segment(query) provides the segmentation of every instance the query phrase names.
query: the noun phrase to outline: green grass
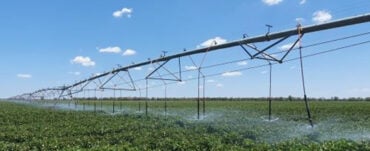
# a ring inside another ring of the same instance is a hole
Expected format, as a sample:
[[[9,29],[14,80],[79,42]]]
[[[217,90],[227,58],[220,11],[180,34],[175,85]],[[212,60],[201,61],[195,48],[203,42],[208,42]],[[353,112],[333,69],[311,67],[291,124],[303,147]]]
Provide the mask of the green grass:
[[[167,116],[164,115],[164,101],[149,101],[149,117],[142,112],[138,112],[138,101],[118,101],[114,102],[116,114],[111,115],[113,101],[102,101],[104,111],[100,111],[100,101],[93,102],[79,101],[76,107],[82,110],[85,103],[85,111],[74,111],[74,101],[70,105],[70,109],[58,110],[48,107],[37,108],[46,102],[40,102],[32,105],[0,102],[0,150],[370,150],[370,102],[310,102],[315,125],[312,129],[307,123],[304,102],[287,102],[281,101],[273,102],[273,112],[274,118],[280,118],[276,121],[270,122],[265,120],[267,113],[267,103],[259,101],[214,101],[206,103],[206,116],[200,120],[196,120],[196,101],[167,101],[168,109]],[[141,110],[144,111],[144,102],[141,102]],[[94,103],[97,107],[94,113]]]

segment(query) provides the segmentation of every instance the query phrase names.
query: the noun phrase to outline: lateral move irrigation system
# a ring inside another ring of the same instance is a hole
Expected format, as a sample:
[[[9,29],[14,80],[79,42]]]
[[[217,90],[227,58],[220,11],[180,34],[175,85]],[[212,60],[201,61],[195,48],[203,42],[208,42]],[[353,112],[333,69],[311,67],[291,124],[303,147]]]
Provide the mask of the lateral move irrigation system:
[[[166,56],[165,53],[156,59],[149,59],[146,61],[129,65],[124,67],[120,67],[104,73],[90,77],[70,85],[41,89],[36,91],[15,96],[9,99],[16,100],[25,100],[27,101],[49,99],[69,99],[73,100],[73,95],[77,93],[88,91],[93,91],[112,90],[127,91],[141,91],[137,86],[130,73],[130,69],[148,65],[151,65],[155,68],[145,78],[145,95],[146,99],[145,104],[145,113],[148,114],[148,80],[161,80],[165,88],[165,99],[167,96],[166,91],[168,83],[165,81],[175,81],[180,82],[184,80],[182,77],[181,60],[182,57],[189,57],[196,68],[198,76],[197,77],[197,118],[200,119],[200,103],[202,99],[203,111],[203,115],[205,115],[205,75],[202,71],[203,67],[203,63],[207,54],[212,51],[220,50],[233,47],[239,47],[248,55],[250,60],[256,59],[259,60],[264,60],[268,63],[269,69],[269,95],[268,99],[269,105],[269,120],[271,120],[271,87],[272,65],[287,62],[286,58],[292,50],[298,47],[299,53],[300,67],[303,92],[305,105],[309,123],[313,126],[311,115],[306,93],[303,64],[302,47],[300,41],[305,34],[357,24],[366,23],[370,21],[370,13],[361,15],[334,21],[316,25],[312,25],[304,27],[299,24],[295,29],[288,30],[274,33],[270,33],[270,26],[268,26],[268,32],[265,34],[260,36],[252,37],[243,36],[241,40],[232,41],[227,43],[219,44],[215,43],[214,45],[208,47],[191,50],[184,50],[182,53]],[[274,56],[275,55],[266,51],[292,36],[297,36],[297,37],[293,44],[284,54],[281,58]],[[115,83],[113,87],[107,86],[107,83],[112,82],[113,78],[118,78],[127,86],[123,88],[117,88]],[[178,63],[178,72],[171,72],[164,66],[169,62],[174,60],[177,65]],[[254,43],[267,42],[272,40],[276,40],[266,47],[262,49],[257,48]],[[197,54],[204,54],[199,65],[195,63],[191,56]],[[159,72],[160,69],[167,71],[172,78],[163,77]],[[86,88],[90,84],[94,84],[95,88],[91,89]],[[167,105],[165,101],[165,112],[167,112]],[[203,85],[203,90],[200,90],[201,82]],[[152,75],[157,74],[157,77]]]

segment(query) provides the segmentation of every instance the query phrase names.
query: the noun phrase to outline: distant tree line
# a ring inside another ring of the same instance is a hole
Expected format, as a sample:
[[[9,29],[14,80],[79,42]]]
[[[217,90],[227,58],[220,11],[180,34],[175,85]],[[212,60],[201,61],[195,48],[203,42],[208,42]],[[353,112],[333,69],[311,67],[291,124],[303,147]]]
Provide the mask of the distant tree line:
[[[109,97],[98,98],[96,97],[79,97],[73,99],[80,100],[105,100],[110,101],[114,100],[127,101],[133,101],[137,100],[138,101],[142,100],[159,101],[169,100],[174,101],[185,101],[183,100],[194,101],[198,99],[199,98],[189,97],[170,97],[166,98],[160,97],[151,97],[147,99],[148,98],[142,97],[115,97],[117,98]],[[245,97],[208,97],[202,98],[201,96],[200,100],[206,99],[204,100],[209,101],[265,101],[269,99],[266,97],[249,97],[251,98]],[[341,98],[334,96],[335,97],[327,98],[308,98],[310,102],[311,101],[370,101],[370,97],[362,98],[364,97],[359,97]],[[272,100],[275,101],[303,101],[303,98],[299,97],[287,96],[289,97],[273,97]]]

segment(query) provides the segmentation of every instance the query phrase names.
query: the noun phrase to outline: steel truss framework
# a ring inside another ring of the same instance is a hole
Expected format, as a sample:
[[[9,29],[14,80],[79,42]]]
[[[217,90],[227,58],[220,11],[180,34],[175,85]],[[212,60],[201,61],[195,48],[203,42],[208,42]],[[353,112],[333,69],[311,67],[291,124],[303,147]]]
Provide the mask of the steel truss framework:
[[[73,95],[85,91],[95,91],[113,90],[115,95],[115,90],[124,91],[135,91],[139,90],[141,95],[141,88],[138,89],[129,71],[135,68],[147,65],[152,65],[155,69],[145,77],[146,84],[145,89],[146,94],[145,109],[145,113],[148,114],[148,80],[161,80],[164,86],[165,104],[164,103],[165,113],[167,113],[167,81],[182,81],[181,58],[188,57],[196,68],[197,72],[197,118],[200,119],[200,102],[202,99],[202,105],[203,115],[205,115],[205,76],[202,71],[203,63],[208,53],[214,51],[232,47],[240,47],[249,57],[249,59],[265,60],[269,66],[269,95],[268,99],[269,111],[269,120],[271,120],[271,101],[272,65],[277,63],[279,64],[284,63],[285,59],[293,49],[298,46],[299,50],[299,55],[303,93],[309,123],[313,126],[311,115],[307,99],[304,76],[303,64],[303,60],[300,42],[304,35],[309,33],[357,24],[369,22],[370,20],[370,14],[363,14],[365,15],[356,16],[317,25],[313,25],[304,27],[298,24],[296,28],[282,32],[270,33],[270,26],[268,26],[268,31],[265,35],[253,37],[248,37],[244,35],[242,39],[222,44],[218,44],[214,41],[214,45],[205,48],[201,48],[189,51],[184,50],[183,52],[174,55],[166,56],[165,53],[158,58],[153,60],[149,59],[146,61],[139,63],[117,68],[101,74],[92,76],[86,79],[67,86],[63,86],[52,88],[41,89],[31,93],[22,94],[11,98],[11,99],[32,101],[33,100],[56,99],[74,99]],[[297,36],[297,37],[293,44],[280,59],[267,52],[271,48],[291,37],[292,36]],[[178,72],[176,73],[170,71],[164,66],[171,61],[177,61],[178,67]],[[273,41],[271,40],[276,40],[266,47],[261,49],[256,47],[255,43]],[[198,64],[193,60],[191,56],[196,54],[203,54],[202,61]],[[165,71],[171,78],[164,77],[161,72]],[[93,85],[94,89],[87,88],[88,85]],[[113,85],[108,86],[108,83],[113,83]],[[125,87],[118,87],[121,85],[125,85]],[[141,110],[141,106],[139,103],[139,110]],[[113,79],[119,80],[114,82]],[[101,79],[106,78],[106,80]]]

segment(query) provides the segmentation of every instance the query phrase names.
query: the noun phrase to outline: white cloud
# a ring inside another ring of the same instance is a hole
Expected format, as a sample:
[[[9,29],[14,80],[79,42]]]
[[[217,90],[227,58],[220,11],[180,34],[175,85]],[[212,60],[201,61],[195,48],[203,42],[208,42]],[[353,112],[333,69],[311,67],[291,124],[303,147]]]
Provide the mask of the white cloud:
[[[17,74],[17,77],[20,78],[27,79],[32,78],[32,75],[28,74]]]
[[[185,85],[187,83],[185,81],[181,81],[181,82],[176,83],[179,85]]]
[[[332,18],[332,14],[331,16],[330,12],[323,10],[319,10],[321,11],[317,11],[313,13],[313,16],[312,21],[313,21],[318,24],[326,22],[331,20]]]
[[[242,66],[244,66],[248,64],[248,62],[246,61],[241,61],[237,63],[237,65]]]
[[[188,70],[194,70],[199,69],[195,66],[185,66],[185,69]]]
[[[214,37],[216,38],[209,39],[205,41],[196,47],[199,48],[208,47],[216,45],[223,44],[227,42],[227,40],[220,37]]]
[[[359,93],[357,92],[362,93],[370,93],[370,88],[356,88],[351,90],[353,92]]]
[[[361,92],[370,92],[370,88],[363,88],[362,87]]]
[[[279,4],[279,3],[283,1],[284,0],[262,0],[262,2],[270,6]]]
[[[131,56],[136,54],[136,51],[131,49],[128,49],[123,52],[123,56]]]
[[[292,70],[296,68],[296,66],[291,66],[290,69]]]
[[[295,21],[299,23],[301,23],[305,21],[305,19],[300,17],[298,18],[296,18]]]
[[[123,8],[120,10],[116,10],[118,11],[113,12],[113,16],[116,18],[120,18],[125,15],[129,18],[131,18],[131,13],[132,15],[133,9],[131,8]]]
[[[266,74],[268,72],[265,70],[260,72],[262,73],[260,74]]]
[[[77,76],[82,74],[79,72],[69,72],[69,74],[76,75]]]
[[[220,83],[218,83],[217,82],[216,87],[223,87],[224,85]]]
[[[142,67],[136,67],[132,69],[139,71],[142,70]]]
[[[302,5],[306,3],[306,0],[301,0],[299,4]]]
[[[87,67],[91,66],[95,66],[95,62],[90,59],[89,57],[77,56],[72,60],[71,59],[71,63],[74,64],[81,64],[83,66]]]
[[[294,43],[290,43],[283,45],[278,48],[279,50],[283,51],[287,51],[292,47]],[[298,48],[298,44],[297,43],[294,47],[294,48]]]
[[[99,49],[99,52],[102,53],[120,53],[122,51],[120,47],[109,47],[105,48]]]
[[[208,82],[206,83],[212,83],[217,82],[215,80],[211,79],[210,79],[206,81]]]
[[[236,72],[225,72],[220,75],[226,77],[230,77],[241,76],[242,74],[242,72],[234,71]]]
[[[153,67],[149,67],[148,70],[149,71],[153,71],[155,69]]]

